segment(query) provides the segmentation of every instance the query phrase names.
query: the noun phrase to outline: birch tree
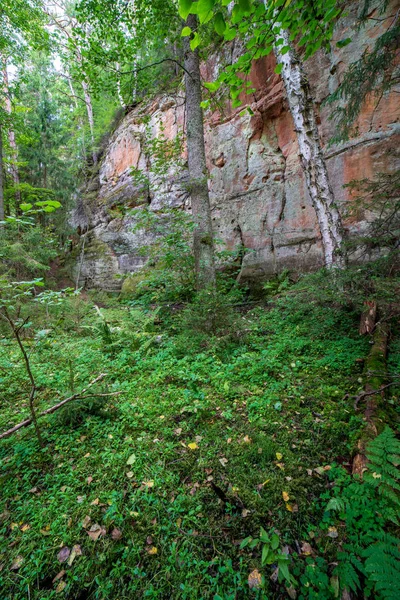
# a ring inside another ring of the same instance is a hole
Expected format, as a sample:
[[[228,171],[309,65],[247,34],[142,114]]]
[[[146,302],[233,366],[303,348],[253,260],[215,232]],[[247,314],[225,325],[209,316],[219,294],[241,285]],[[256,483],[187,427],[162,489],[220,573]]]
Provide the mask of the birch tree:
[[[334,194],[330,182],[326,163],[323,152],[317,123],[315,107],[309,83],[301,61],[291,43],[289,32],[281,28],[278,35],[284,42],[283,47],[288,49],[285,53],[281,53],[280,46],[274,45],[274,51],[278,65],[282,65],[281,74],[285,88],[289,107],[293,122],[298,144],[300,160],[304,174],[309,195],[317,217],[324,254],[324,263],[327,268],[334,266],[343,267],[345,263],[345,258],[343,254],[343,230],[341,217],[335,202]]]
[[[264,5],[252,0],[239,0],[229,4],[224,0],[205,0],[195,3],[190,0],[180,0],[180,13],[189,14],[194,11],[203,25],[213,20],[216,33],[231,42],[238,35],[246,39],[244,51],[235,64],[225,70],[216,82],[208,86],[211,91],[217,91],[221,84],[228,84],[234,108],[241,105],[239,95],[244,88],[243,75],[248,75],[254,60],[274,52],[278,63],[276,72],[280,74],[283,80],[298,142],[300,160],[310,198],[316,213],[324,254],[325,267],[344,267],[343,231],[341,217],[335,201],[322,148],[317,122],[315,105],[302,61],[293,44],[294,38],[300,38],[299,44],[305,46],[305,59],[331,40],[335,21],[341,13],[334,0],[319,0],[315,2],[271,0],[264,0]]]

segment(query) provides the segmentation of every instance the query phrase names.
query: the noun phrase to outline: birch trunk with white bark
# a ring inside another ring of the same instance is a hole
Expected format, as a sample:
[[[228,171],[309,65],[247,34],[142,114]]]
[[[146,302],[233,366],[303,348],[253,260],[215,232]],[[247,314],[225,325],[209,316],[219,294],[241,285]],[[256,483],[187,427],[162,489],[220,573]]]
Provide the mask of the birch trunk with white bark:
[[[320,231],[324,254],[324,263],[326,267],[343,267],[345,263],[345,257],[343,247],[343,228],[340,214],[336,205],[332,188],[330,183],[326,164],[322,149],[316,118],[315,107],[307,77],[289,39],[289,33],[285,30],[281,29],[275,37],[283,39],[283,45],[274,47],[277,64],[283,64],[281,74],[285,86],[289,107],[294,123],[298,144],[301,163],[311,201],[316,213]],[[289,46],[289,51],[285,54],[281,54],[279,47]]]
[[[216,280],[213,236],[208,184],[208,172],[206,164],[204,131],[203,112],[201,106],[202,98],[200,68],[198,50],[191,51],[189,38],[187,36],[184,40],[184,56],[186,107],[187,124],[186,128],[189,178],[189,186],[194,224],[194,250],[197,286],[198,289],[215,288]],[[197,26],[197,19],[195,15],[189,15],[185,24],[195,30]]]
[[[94,124],[93,108],[92,101],[87,82],[84,80],[82,80],[81,83],[83,90],[88,119],[90,131],[92,150],[93,163],[96,164],[98,159],[97,154],[95,147]]]

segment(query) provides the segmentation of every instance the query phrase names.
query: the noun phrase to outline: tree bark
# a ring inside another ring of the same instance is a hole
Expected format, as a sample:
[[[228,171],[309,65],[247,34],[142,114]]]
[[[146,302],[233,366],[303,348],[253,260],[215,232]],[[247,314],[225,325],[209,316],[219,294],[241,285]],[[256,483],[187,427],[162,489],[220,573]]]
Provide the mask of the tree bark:
[[[345,267],[345,258],[343,248],[343,229],[340,215],[336,205],[332,188],[330,184],[326,164],[323,153],[316,118],[315,108],[309,84],[300,60],[293,48],[287,30],[281,29],[275,37],[283,39],[283,46],[274,46],[274,52],[278,63],[283,65],[281,75],[285,86],[289,107],[294,123],[299,149],[301,163],[305,177],[308,191],[317,216],[322,242],[324,254],[324,263],[326,267]],[[289,51],[285,54],[281,54],[279,47],[289,46]]]
[[[0,122],[0,221],[3,221],[5,217],[4,202],[4,177],[3,160],[3,156],[2,133],[2,128]],[[0,224],[0,229],[2,226]]]
[[[15,211],[16,215],[20,214],[21,194],[20,187],[19,189],[20,182],[18,166],[18,150],[14,131],[10,125],[8,131],[8,137],[11,150],[11,165],[10,165],[12,177],[15,188]],[[9,83],[7,67],[7,60],[3,55],[2,60],[2,69],[5,104],[6,111],[10,116],[12,112],[12,108],[9,89]]]
[[[378,428],[381,421],[379,412],[383,407],[386,385],[387,364],[386,364],[389,329],[386,323],[377,323],[372,336],[372,346],[364,366],[364,373],[366,380],[364,398],[366,398],[364,414],[364,423],[357,446],[357,452],[353,460],[352,472],[362,477],[367,464],[366,449],[368,442],[378,435]]]
[[[94,123],[93,108],[92,101],[87,82],[83,79],[81,83],[83,89],[89,125],[91,138],[92,151],[93,163],[96,164],[98,159],[96,150],[95,149]]]
[[[214,247],[208,184],[208,173],[206,164],[204,132],[203,113],[201,106],[202,97],[199,56],[198,51],[191,51],[189,37],[184,37],[184,60],[187,124],[186,128],[189,178],[189,186],[194,224],[194,251],[197,289],[215,288],[216,283]],[[197,25],[197,16],[189,15],[185,24],[195,31]]]

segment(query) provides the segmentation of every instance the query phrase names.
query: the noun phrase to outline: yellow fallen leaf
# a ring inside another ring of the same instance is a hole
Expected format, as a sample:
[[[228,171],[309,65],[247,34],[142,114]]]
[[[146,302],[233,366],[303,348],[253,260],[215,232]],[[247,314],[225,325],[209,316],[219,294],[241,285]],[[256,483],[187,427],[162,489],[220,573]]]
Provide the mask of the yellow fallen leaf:
[[[151,546],[147,551],[149,555],[154,555],[158,553],[158,551],[156,547],[155,546]]]
[[[289,500],[289,494],[285,491],[283,491],[282,494],[283,500],[286,502],[290,501]]]
[[[286,508],[289,512],[293,512],[293,507],[290,503],[286,503]]]
[[[263,486],[267,484],[268,482],[269,484],[270,479],[268,479],[264,481],[261,485]]]
[[[276,456],[277,460],[281,461],[280,460],[284,457],[283,456],[280,452],[276,452]]]
[[[30,529],[30,525],[29,524],[25,524],[19,529],[24,532]]]
[[[148,480],[150,481],[143,481],[143,485],[147,488],[153,488],[154,486],[154,481],[152,480]]]
[[[60,581],[60,582],[57,586],[55,591],[57,592],[55,593],[61,593],[59,592],[63,591],[66,586],[67,585],[65,581]]]
[[[182,521],[183,520],[179,517],[176,522],[177,527],[180,528]]]
[[[259,589],[262,585],[262,576],[260,572],[256,569],[255,569],[249,574],[248,579],[248,584],[250,589]]]
[[[198,447],[197,443],[193,442],[187,445],[188,448],[192,450],[196,450]]]
[[[282,470],[284,470],[284,464],[282,463],[276,463],[277,467],[281,469]]]

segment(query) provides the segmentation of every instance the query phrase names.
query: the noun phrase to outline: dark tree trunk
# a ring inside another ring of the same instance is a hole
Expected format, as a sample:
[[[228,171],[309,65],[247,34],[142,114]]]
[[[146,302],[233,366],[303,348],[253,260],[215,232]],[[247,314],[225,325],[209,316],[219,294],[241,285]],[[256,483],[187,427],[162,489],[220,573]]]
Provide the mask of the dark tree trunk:
[[[186,94],[188,167],[189,171],[189,186],[194,224],[194,249],[197,289],[203,289],[209,287],[215,288],[216,277],[215,271],[214,246],[208,186],[208,173],[206,164],[204,135],[203,112],[201,106],[202,97],[201,88],[200,68],[198,50],[192,51],[190,47],[190,40],[186,36],[184,45],[185,90]],[[193,30],[197,28],[197,17],[190,14],[185,24]]]

